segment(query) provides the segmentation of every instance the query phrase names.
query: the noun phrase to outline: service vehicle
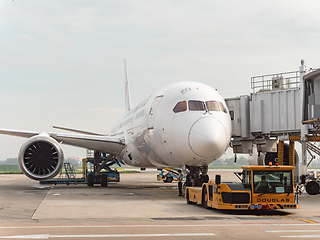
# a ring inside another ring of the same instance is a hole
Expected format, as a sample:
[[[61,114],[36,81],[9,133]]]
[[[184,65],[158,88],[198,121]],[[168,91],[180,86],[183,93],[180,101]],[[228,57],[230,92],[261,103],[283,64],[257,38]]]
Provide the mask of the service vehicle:
[[[157,181],[162,181],[166,183],[171,183],[173,181],[178,181],[179,173],[177,168],[165,168],[161,170],[161,171],[157,176]]]
[[[293,174],[294,166],[278,166],[274,165],[270,166],[242,166],[243,172],[239,173],[235,173],[242,182],[221,182],[221,176],[216,174],[215,181],[208,181],[208,183],[203,183],[201,187],[186,187],[185,196],[188,204],[194,203],[197,204],[202,204],[205,208],[226,209],[293,209],[299,208],[298,199],[298,195],[295,194]]]

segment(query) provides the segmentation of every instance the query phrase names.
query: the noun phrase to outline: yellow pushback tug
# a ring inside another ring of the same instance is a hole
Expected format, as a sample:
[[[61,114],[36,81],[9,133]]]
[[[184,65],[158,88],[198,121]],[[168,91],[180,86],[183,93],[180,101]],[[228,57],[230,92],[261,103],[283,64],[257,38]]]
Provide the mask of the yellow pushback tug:
[[[202,187],[186,187],[185,195],[188,204],[194,203],[201,204],[206,208],[225,209],[295,209],[300,207],[296,202],[293,177],[293,166],[242,166],[243,172],[239,173],[235,173],[242,182],[221,182],[221,176],[216,174],[215,181],[210,181],[207,183],[203,183]]]

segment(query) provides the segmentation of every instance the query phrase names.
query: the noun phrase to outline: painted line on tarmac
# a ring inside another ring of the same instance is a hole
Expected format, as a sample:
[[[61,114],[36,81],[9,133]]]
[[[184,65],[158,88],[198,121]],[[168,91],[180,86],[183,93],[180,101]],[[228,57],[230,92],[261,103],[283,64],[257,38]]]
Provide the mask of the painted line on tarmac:
[[[177,224],[173,225],[160,224],[150,225],[152,224],[140,225],[131,224],[125,225],[127,224],[119,225],[76,225],[72,226],[58,225],[51,225],[45,226],[47,225],[37,226],[10,226],[0,227],[0,229],[21,229],[54,228],[122,228],[135,227],[133,228],[142,227],[220,227],[241,226],[249,225],[260,226],[293,226],[291,225],[298,226],[320,226],[320,223],[313,224],[299,223],[246,223],[240,224],[242,223],[237,223],[235,224],[231,223],[229,224],[200,224],[202,225],[191,224],[181,225]]]
[[[264,232],[275,233],[311,233],[320,232],[320,230],[307,230],[303,229],[305,230],[267,230]],[[280,237],[287,238],[315,238],[319,239],[320,237],[320,235],[288,235],[284,236],[280,236]]]
[[[295,218],[288,217],[284,217],[282,218],[296,220],[305,222],[310,223],[318,223],[315,221],[305,219]]]
[[[302,238],[300,239],[305,238],[315,238],[319,239],[320,237],[320,235],[289,235],[287,236],[281,236],[279,237],[288,238]]]
[[[91,235],[51,235],[47,234],[29,235],[8,236],[1,236],[0,238],[19,239],[40,239],[59,238],[115,238],[136,237],[179,237],[186,236],[184,237],[193,236],[213,236],[216,234],[212,233],[172,233],[170,234],[111,234]]]
[[[274,233],[287,232],[291,232],[295,233],[300,232],[320,232],[320,230],[266,230],[266,232]]]

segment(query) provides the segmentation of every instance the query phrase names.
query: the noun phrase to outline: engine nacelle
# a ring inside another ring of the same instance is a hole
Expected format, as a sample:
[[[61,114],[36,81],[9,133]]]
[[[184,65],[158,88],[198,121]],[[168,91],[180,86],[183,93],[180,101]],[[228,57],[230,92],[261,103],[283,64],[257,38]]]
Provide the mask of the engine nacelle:
[[[45,180],[50,179],[56,176],[60,171],[64,163],[64,157],[62,149],[60,145],[56,140],[52,138],[46,133],[42,133],[38,135],[33,137],[32,137],[25,143],[24,143],[20,149],[18,159],[20,168],[25,175],[34,180]]]

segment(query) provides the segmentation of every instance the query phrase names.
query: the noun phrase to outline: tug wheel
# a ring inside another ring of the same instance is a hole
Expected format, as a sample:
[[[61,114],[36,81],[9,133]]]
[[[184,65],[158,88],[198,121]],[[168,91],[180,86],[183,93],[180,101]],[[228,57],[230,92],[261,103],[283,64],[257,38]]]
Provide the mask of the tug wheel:
[[[192,203],[189,198],[189,191],[187,191],[186,196],[187,204],[192,204]]]
[[[173,178],[171,177],[167,177],[166,180],[167,183],[171,183],[173,180]]]
[[[306,186],[306,190],[309,195],[315,195],[319,193],[320,187],[318,182],[314,181],[309,181],[311,182],[308,182]]]
[[[207,190],[205,187],[203,190],[202,201],[203,207],[207,209],[209,208],[207,204],[207,199],[206,201],[207,194]]]

